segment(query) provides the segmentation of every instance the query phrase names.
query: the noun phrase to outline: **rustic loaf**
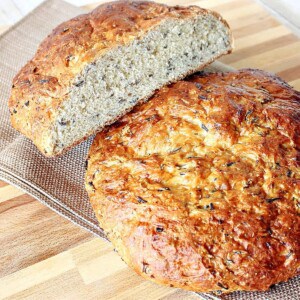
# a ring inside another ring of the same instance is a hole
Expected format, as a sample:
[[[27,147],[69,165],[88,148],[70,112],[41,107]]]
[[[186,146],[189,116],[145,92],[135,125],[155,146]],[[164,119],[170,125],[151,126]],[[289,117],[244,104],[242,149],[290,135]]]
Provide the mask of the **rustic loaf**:
[[[93,207],[100,224],[115,247],[127,264],[144,277],[159,283],[201,292],[230,292],[238,290],[266,290],[272,285],[290,278],[300,273],[300,151],[300,94],[277,77],[263,71],[246,69],[234,72],[204,75],[199,74],[161,89],[148,102],[137,106],[127,115],[97,135],[90,150],[86,180],[86,187]]]
[[[60,25],[41,44],[32,60],[27,63],[14,78],[9,104],[13,126],[33,141],[42,153],[48,156],[53,156],[61,153],[112,122],[130,110],[139,102],[146,99],[155,91],[168,83],[173,82],[201,68],[218,57],[231,51],[231,37],[228,25],[218,14],[195,6],[185,7],[172,7],[152,2],[117,1],[101,5],[90,13],[79,16]]]

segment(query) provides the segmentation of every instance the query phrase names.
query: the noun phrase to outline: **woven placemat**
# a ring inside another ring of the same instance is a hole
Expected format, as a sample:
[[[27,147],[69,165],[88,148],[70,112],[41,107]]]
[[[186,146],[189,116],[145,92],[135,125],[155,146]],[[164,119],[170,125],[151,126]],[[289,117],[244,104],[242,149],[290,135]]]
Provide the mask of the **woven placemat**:
[[[88,200],[84,187],[85,158],[92,140],[92,137],[69,152],[65,155],[58,158],[44,158],[30,141],[14,130],[10,125],[7,103],[11,87],[12,78],[16,73],[33,55],[42,39],[46,37],[56,25],[85,11],[59,0],[46,1],[0,37],[0,162],[0,178],[20,188],[63,216],[100,237],[106,238],[99,226]],[[291,300],[300,299],[300,277],[274,287],[271,291],[264,293],[235,293],[222,297],[226,299],[277,299]],[[229,70],[226,66],[216,63],[210,69],[217,70]],[[202,299],[221,299],[210,295],[201,294]]]

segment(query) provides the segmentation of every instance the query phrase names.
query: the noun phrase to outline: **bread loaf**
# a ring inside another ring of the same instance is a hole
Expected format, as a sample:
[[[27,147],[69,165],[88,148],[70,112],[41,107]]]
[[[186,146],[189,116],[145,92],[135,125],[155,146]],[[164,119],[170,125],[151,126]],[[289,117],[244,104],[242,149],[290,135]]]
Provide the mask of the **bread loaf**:
[[[9,104],[12,124],[15,128],[32,140],[42,153],[48,156],[53,156],[63,152],[117,119],[133,108],[138,103],[150,97],[155,90],[188,74],[200,69],[220,56],[231,51],[232,41],[228,25],[218,14],[195,6],[185,7],[172,7],[152,2],[117,1],[101,5],[90,13],[79,16],[60,25],[42,42],[32,60],[27,63],[14,78]]]
[[[125,262],[137,272],[146,278],[162,284],[200,292],[226,293],[238,290],[266,290],[272,285],[290,278],[300,273],[300,151],[300,94],[277,77],[259,70],[243,70],[234,72],[204,75],[199,74],[161,89],[148,102],[138,106],[130,113],[97,135],[90,150],[86,180],[86,187],[93,207],[101,226]]]

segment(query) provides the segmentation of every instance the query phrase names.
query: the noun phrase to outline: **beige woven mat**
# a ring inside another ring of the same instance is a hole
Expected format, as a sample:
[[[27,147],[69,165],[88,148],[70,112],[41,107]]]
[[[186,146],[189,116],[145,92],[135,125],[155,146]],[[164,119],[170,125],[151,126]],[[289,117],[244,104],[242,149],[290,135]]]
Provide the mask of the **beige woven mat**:
[[[55,159],[43,157],[31,142],[10,127],[7,103],[13,77],[21,66],[31,58],[41,40],[49,34],[51,29],[63,21],[83,12],[82,10],[59,0],[51,0],[41,5],[7,32],[0,37],[0,159],[0,178],[22,189],[49,207],[70,220],[99,236],[105,238],[104,234],[98,225],[86,195],[83,184],[85,159],[92,138],[76,147],[65,155]],[[300,278],[298,278],[277,286],[267,293],[234,293],[223,298],[226,299],[300,299]],[[215,63],[214,68],[223,71],[226,67]],[[200,295],[205,299],[220,299],[209,295]]]

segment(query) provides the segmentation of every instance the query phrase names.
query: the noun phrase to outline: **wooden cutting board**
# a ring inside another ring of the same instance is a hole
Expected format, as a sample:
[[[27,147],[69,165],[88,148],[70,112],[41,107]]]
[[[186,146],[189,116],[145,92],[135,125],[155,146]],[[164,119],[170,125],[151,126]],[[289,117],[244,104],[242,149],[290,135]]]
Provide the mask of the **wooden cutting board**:
[[[63,218],[41,204],[36,200],[17,189],[5,183],[0,181],[0,298],[21,299],[163,299],[200,299],[195,294],[171,288],[159,286],[143,279],[130,270],[121,260],[108,242],[97,238]],[[278,74],[300,91],[300,39],[291,33],[291,31],[276,20],[256,2],[252,0],[204,0],[200,1],[174,0],[160,1],[169,4],[192,4],[213,9],[221,13],[231,26],[235,40],[235,49],[234,53],[221,59],[221,61],[236,68],[252,67],[264,69]]]

